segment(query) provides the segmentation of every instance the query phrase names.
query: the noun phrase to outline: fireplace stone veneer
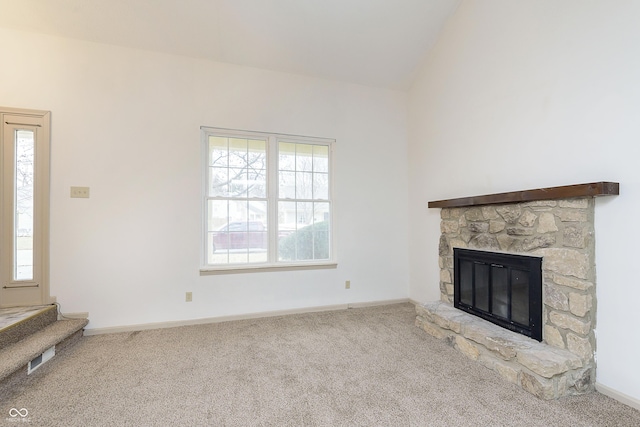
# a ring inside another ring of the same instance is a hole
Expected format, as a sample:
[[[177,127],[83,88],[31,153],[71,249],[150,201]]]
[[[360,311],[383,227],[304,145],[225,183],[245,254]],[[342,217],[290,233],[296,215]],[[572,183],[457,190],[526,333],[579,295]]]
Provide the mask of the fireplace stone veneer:
[[[550,399],[593,391],[595,382],[595,368],[594,353],[596,343],[594,334],[596,301],[595,286],[594,197],[583,197],[459,207],[443,207],[441,211],[441,235],[439,243],[440,287],[441,300],[417,306],[416,325],[435,337],[446,340],[459,351],[498,373],[504,378],[543,399]],[[453,248],[469,248],[542,257],[543,297],[543,339],[541,343],[502,328],[453,308],[454,286],[454,267]]]

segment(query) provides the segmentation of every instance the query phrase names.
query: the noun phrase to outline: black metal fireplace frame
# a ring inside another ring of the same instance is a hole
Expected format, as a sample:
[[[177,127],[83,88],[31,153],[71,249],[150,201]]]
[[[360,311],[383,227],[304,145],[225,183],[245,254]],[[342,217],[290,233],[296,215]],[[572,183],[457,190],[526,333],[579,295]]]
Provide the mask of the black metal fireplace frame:
[[[542,342],[542,258],[529,256],[458,248],[454,248],[454,307],[472,314],[505,328],[532,338]],[[461,299],[461,274],[460,270],[461,260],[469,261],[475,264],[486,265],[508,269],[508,290],[509,312],[505,319],[492,313],[492,291],[493,283],[491,278],[492,268],[488,269],[489,273],[488,282],[489,286],[488,312],[475,306],[476,297],[475,284],[472,284],[473,292],[473,304],[466,304]],[[511,314],[511,268],[528,273],[529,320],[527,325],[513,320]]]

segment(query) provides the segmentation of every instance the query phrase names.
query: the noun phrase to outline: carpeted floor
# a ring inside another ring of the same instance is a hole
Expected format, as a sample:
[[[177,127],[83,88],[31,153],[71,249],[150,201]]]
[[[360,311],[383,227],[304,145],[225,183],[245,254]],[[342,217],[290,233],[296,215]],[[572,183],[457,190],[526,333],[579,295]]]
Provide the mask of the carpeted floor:
[[[540,400],[514,386],[413,326],[415,311],[411,303],[378,307],[297,315],[158,330],[84,337],[72,350],[56,356],[22,384],[0,387],[0,424],[15,425],[18,418],[40,426],[419,426],[640,426],[640,412],[598,393],[548,402]],[[29,410],[25,418],[15,410]]]

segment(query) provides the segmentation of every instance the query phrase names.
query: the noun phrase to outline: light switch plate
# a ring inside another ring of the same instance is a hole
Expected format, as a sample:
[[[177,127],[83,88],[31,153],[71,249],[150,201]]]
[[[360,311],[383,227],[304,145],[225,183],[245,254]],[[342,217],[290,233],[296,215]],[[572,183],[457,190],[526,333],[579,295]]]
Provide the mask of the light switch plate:
[[[90,188],[88,187],[71,187],[70,192],[70,197],[73,198],[89,198],[90,196]]]

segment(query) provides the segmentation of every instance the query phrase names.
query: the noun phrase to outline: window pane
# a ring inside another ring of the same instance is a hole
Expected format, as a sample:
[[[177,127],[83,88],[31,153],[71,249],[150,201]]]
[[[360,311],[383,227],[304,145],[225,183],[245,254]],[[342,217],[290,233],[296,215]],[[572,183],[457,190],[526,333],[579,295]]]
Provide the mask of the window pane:
[[[268,222],[267,219],[267,201],[248,201],[248,224],[247,229],[250,231],[266,231]],[[262,243],[260,247],[266,247]]]
[[[248,171],[248,179],[247,183],[248,187],[248,194],[247,194],[249,198],[267,198],[266,173],[266,169],[252,169]]]
[[[245,168],[247,164],[248,151],[248,143],[246,139],[229,138],[229,167]]]
[[[296,186],[295,185],[296,181],[295,172],[279,172],[279,198],[284,199],[295,199]]]
[[[308,226],[307,217],[311,218],[313,207],[311,203],[279,202],[278,205],[278,261],[285,261],[300,259],[298,253],[298,244],[300,233],[305,234],[304,228]]]
[[[238,234],[237,239],[233,248],[239,251],[245,252],[249,255],[249,262],[266,261],[266,255],[268,246],[267,233],[267,203],[264,201],[251,201],[246,203],[237,203],[238,207],[238,216],[232,218],[233,221],[241,223],[242,232]],[[246,209],[244,212],[240,212],[241,209]],[[253,256],[250,254],[259,254]]]
[[[284,202],[282,201],[278,203],[278,220],[279,230],[286,229],[295,230],[296,226],[295,206],[296,206],[295,202]]]
[[[313,194],[312,191],[312,186],[313,174],[309,172],[296,172],[296,188],[295,197],[298,199],[312,199]]]
[[[326,200],[329,198],[328,175],[327,173],[313,173],[313,199],[322,199]]]
[[[247,196],[251,198],[267,198],[267,193],[266,172],[267,166],[266,141],[262,140],[248,140],[248,147],[247,180]]]
[[[329,152],[328,147],[329,146],[315,145],[313,147],[313,172],[329,172],[328,165],[328,156]]]
[[[228,264],[254,262],[265,262],[267,258],[268,239],[267,234],[267,201],[243,201],[211,200],[209,204],[209,232],[210,250],[208,259],[210,264]]]
[[[278,148],[279,160],[278,169],[282,171],[295,171],[295,150],[296,144],[280,142]]]
[[[330,205],[327,203],[314,203],[314,224],[313,228],[314,234],[313,249],[314,259],[330,259]]]
[[[228,165],[228,138],[209,136],[209,166],[225,167],[225,169]]]
[[[15,164],[15,193],[16,197],[15,204],[15,235],[14,280],[33,280],[33,263],[34,195],[34,168],[35,136],[33,131],[19,130],[15,132],[15,151],[16,155]]]
[[[253,263],[264,262],[268,262],[268,241],[267,202],[263,201],[250,201],[248,204],[248,218],[247,227],[246,244],[249,254],[249,262]]]
[[[248,164],[250,168],[257,169],[265,169],[267,165],[266,164],[266,140],[248,140]]]
[[[314,215],[313,219],[314,223],[318,223],[324,221],[330,221],[330,203],[314,203]]]
[[[228,173],[229,172],[228,168],[210,167],[209,170],[209,196],[211,197],[224,196],[228,195],[228,184],[229,180]]]
[[[208,226],[207,259],[209,264],[219,264],[228,262],[228,252],[225,250],[228,246],[228,239],[225,233],[228,229],[228,201],[224,200],[210,200],[208,203]]]
[[[299,229],[308,225],[310,225],[313,221],[313,216],[314,212],[313,207],[313,202],[297,202],[296,205],[296,228]]]
[[[248,250],[246,245],[247,233],[247,223],[248,219],[247,210],[247,201],[235,201],[231,200],[226,203],[228,203],[228,213],[226,224],[217,231],[215,240],[217,251],[223,252],[226,256],[229,264],[248,262]]]
[[[231,197],[240,197],[245,198],[247,195],[247,187],[248,183],[247,176],[247,172],[246,168],[229,168],[229,191],[228,195]]]
[[[312,145],[304,144],[296,144],[296,171],[302,171],[311,172],[313,169],[313,163],[312,159],[313,147]]]
[[[326,203],[300,202],[296,203],[282,201],[279,205],[279,232],[278,257],[279,261],[294,260],[321,260],[330,259],[330,205]],[[290,225],[285,221],[292,216],[290,211],[294,209],[296,222],[294,231]]]
[[[209,168],[209,189],[208,196],[212,197],[255,198],[266,198],[266,161],[266,140],[249,140],[233,138],[221,138],[209,137],[210,163],[216,166]]]

